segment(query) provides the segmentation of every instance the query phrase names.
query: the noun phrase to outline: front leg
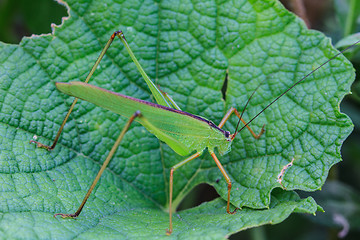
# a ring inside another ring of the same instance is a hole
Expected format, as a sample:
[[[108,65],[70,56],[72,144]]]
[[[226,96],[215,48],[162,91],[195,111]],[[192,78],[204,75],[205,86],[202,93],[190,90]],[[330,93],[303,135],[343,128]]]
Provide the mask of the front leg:
[[[255,133],[247,124],[243,119],[239,112],[235,109],[236,108],[231,107],[224,116],[222,120],[218,126],[221,128],[223,127],[225,123],[229,118],[234,112],[239,119],[239,120],[243,122],[252,135],[255,139],[259,139],[261,135],[265,132],[265,128],[264,130],[265,125],[264,124],[259,134],[255,134]],[[236,131],[233,135],[232,139],[234,138],[237,133]]]

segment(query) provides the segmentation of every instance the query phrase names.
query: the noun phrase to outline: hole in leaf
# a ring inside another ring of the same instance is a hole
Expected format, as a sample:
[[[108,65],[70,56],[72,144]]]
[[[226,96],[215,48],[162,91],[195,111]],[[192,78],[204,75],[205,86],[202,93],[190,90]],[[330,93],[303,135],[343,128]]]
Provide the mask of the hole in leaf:
[[[226,99],[226,93],[228,85],[228,71],[227,69],[225,76],[225,78],[221,89],[222,95],[222,97],[225,101]]]
[[[185,197],[178,206],[177,211],[192,208],[197,206],[204,202],[208,202],[214,199],[219,197],[219,196],[214,187],[213,187],[208,184],[202,183],[204,184],[200,184],[191,190]]]

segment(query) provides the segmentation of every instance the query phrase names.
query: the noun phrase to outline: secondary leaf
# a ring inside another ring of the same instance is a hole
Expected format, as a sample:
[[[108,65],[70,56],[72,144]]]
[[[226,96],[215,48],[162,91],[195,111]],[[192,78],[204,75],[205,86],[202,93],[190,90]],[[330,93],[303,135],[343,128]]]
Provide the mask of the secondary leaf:
[[[35,36],[23,39],[20,45],[0,44],[0,165],[1,177],[0,210],[3,216],[0,222],[3,235],[18,238],[79,238],[164,237],[168,219],[167,213],[169,168],[183,159],[139,125],[132,127],[77,221],[51,218],[54,213],[75,211],[126,120],[86,102],[79,103],[65,128],[58,146],[51,153],[28,143],[36,134],[41,141],[51,143],[72,99],[56,91],[54,82],[60,81],[83,80],[109,37],[116,30],[122,29],[131,47],[150,77],[175,99],[183,110],[206,117],[218,123],[230,105],[242,109],[253,90],[261,84],[243,117],[248,120],[295,82],[335,54],[328,39],[318,32],[307,30],[303,23],[285,10],[279,3],[271,1],[202,1],[195,2],[185,1],[143,2],[127,1],[120,3],[111,0],[81,2],[68,0],[69,16],[51,35]],[[264,224],[282,222],[292,211],[314,213],[318,207],[312,199],[300,200],[295,193],[272,190],[281,186],[277,180],[282,168],[295,157],[294,165],[287,170],[282,183],[288,190],[297,189],[311,191],[319,189],[325,181],[329,168],[340,160],[340,146],[353,127],[349,118],[339,112],[339,102],[348,91],[355,74],[350,63],[340,56],[314,74],[290,92],[251,124],[255,131],[259,131],[262,125],[266,123],[266,133],[258,140],[253,139],[247,131],[242,131],[234,142],[232,152],[219,158],[233,180],[232,199],[233,205],[246,207],[231,217],[225,213],[225,203],[220,199],[174,215],[174,237],[211,237],[218,239],[240,230]],[[115,40],[90,83],[127,95],[151,101],[148,89],[120,42]],[[197,184],[203,182],[213,185],[222,197],[226,199],[226,184],[213,161],[205,154],[201,159],[195,160],[175,173],[174,195],[175,205]],[[230,73],[225,103],[222,99],[221,90],[227,69]],[[233,131],[236,124],[235,116],[224,128]]]
[[[360,197],[359,192],[352,188],[348,186],[337,181],[327,181],[324,185],[322,191],[319,191],[312,194],[319,202],[325,209],[325,213],[320,216],[316,219],[317,223],[327,226],[333,227],[337,227],[339,230],[339,237],[347,235],[349,230],[360,230],[360,220],[359,216],[360,210]]]

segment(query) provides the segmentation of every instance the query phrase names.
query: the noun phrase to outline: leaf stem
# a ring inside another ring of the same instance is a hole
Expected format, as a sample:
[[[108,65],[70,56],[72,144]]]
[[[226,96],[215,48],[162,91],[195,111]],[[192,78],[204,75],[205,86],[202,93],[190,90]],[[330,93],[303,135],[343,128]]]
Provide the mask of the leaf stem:
[[[344,32],[344,36],[347,36],[354,32],[354,31],[356,24],[357,17],[359,16],[360,10],[360,1],[356,0],[350,0],[349,8],[349,11],[347,15]]]

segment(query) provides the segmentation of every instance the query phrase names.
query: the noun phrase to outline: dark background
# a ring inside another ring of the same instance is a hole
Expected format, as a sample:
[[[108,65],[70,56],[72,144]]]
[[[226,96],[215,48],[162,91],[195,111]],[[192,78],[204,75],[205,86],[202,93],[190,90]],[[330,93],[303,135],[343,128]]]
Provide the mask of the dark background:
[[[354,131],[345,142],[342,148],[343,161],[331,168],[328,179],[322,190],[311,194],[302,192],[298,193],[303,197],[310,195],[325,209],[326,213],[317,213],[316,217],[297,214],[293,214],[281,224],[264,226],[244,231],[234,235],[229,239],[339,239],[342,230],[344,239],[360,239],[360,86],[358,76],[352,87],[352,95],[346,96],[341,105],[341,110],[350,116],[355,126]],[[51,23],[61,24],[61,18],[68,16],[65,6],[60,5],[56,2],[51,0],[0,0],[0,41],[14,44],[18,44],[23,36],[30,36],[34,34],[51,33]],[[284,5],[303,19],[309,27],[321,31],[331,38],[334,45],[340,40],[347,36],[360,31],[360,0],[282,0]],[[179,208],[186,209],[217,197],[215,190],[207,185],[203,184],[195,188],[186,198]],[[360,52],[358,46],[357,53],[347,52],[347,56],[353,63],[359,74],[360,68]]]

